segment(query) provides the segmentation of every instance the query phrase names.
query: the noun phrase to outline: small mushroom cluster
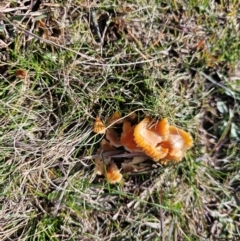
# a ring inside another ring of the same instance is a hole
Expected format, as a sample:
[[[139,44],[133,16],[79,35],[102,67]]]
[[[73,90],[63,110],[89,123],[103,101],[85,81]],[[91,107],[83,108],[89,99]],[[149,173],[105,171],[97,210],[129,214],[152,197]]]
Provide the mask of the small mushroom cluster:
[[[101,142],[101,147],[97,152],[104,151],[102,152],[115,150],[120,147],[124,147],[125,150],[131,153],[138,153],[147,156],[154,161],[163,164],[167,164],[171,162],[177,163],[181,161],[185,155],[186,151],[193,146],[193,140],[190,134],[174,126],[171,126],[166,118],[159,121],[146,116],[143,120],[136,124],[132,124],[136,118],[134,114],[127,117],[121,118],[121,113],[115,112],[107,121],[105,126],[99,117],[96,120],[93,130],[96,133],[105,134],[105,138]],[[122,178],[122,175],[116,165],[116,164],[111,161],[111,158],[104,159],[103,162],[100,157],[95,159],[96,167],[96,173],[105,176],[107,180],[111,183],[121,182]],[[119,124],[122,124],[121,133],[118,133],[114,127]]]

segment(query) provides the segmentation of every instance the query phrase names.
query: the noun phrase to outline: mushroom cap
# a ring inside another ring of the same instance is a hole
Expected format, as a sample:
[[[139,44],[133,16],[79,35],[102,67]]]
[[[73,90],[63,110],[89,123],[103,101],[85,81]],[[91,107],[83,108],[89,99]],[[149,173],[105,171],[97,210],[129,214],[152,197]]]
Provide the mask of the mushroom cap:
[[[129,115],[126,115],[128,116],[124,118],[130,121],[135,121],[137,117],[137,114],[134,112],[130,113]]]
[[[111,162],[106,166],[106,170],[104,174],[104,175],[109,183],[113,184],[116,183],[120,183],[122,180],[122,174],[121,174],[119,169],[118,168],[115,163]]]
[[[134,130],[134,139],[138,146],[142,148],[143,151],[155,161],[159,161],[158,160],[163,158],[167,155],[168,151],[168,149],[163,147],[158,143],[160,143],[168,137],[168,124],[167,119],[163,119],[160,123],[153,120],[153,122],[149,117],[145,117],[138,125],[137,124]]]
[[[115,124],[119,124],[123,121],[121,120],[119,120],[122,116],[120,112],[114,112],[108,119],[106,122],[107,127],[108,126],[114,123]]]
[[[122,175],[116,164],[111,161],[110,158],[106,158],[103,162],[100,158],[95,158],[95,173],[98,175],[104,175],[108,182],[113,184],[114,183],[120,183],[122,180]]]
[[[132,152],[140,152],[141,150],[142,149],[138,147],[134,139],[134,130],[135,126],[136,125],[132,126],[130,121],[124,121],[123,124],[123,131],[120,138],[121,143],[127,151]]]
[[[169,135],[169,128],[170,126],[168,122],[167,118],[162,119],[161,121],[157,121],[157,123],[155,127],[156,130],[159,135],[163,137],[162,138],[163,140],[167,140]]]
[[[112,146],[117,147],[117,148],[122,146],[121,142],[120,141],[120,137],[113,127],[112,126],[108,128],[107,127],[106,134],[106,138]],[[117,120],[121,118],[121,114],[118,112],[116,112],[107,120],[106,125],[108,126],[112,124],[113,124],[113,126],[116,124],[119,124]]]
[[[109,151],[116,150],[116,148],[111,145],[106,139],[102,139],[100,145],[101,149],[100,147],[100,151]]]
[[[170,160],[178,162],[182,160],[182,159],[185,155],[185,151],[189,149],[193,146],[193,140],[190,134],[181,129],[178,128],[173,126],[169,126],[169,135],[168,140],[162,142],[161,145],[162,147],[170,149],[168,153],[162,162],[166,162],[166,160]]]
[[[109,162],[110,164],[110,158],[106,158],[104,162],[103,162],[101,158],[94,158],[95,165],[95,169],[94,172],[98,175],[104,175],[106,167],[105,169],[106,164],[107,166]]]
[[[102,121],[101,121],[99,117],[98,118],[97,116],[94,124],[93,131],[94,132],[98,134],[104,134],[106,129],[105,126]]]
[[[186,150],[192,147],[193,145],[193,140],[190,134],[181,129],[178,128],[174,126],[169,126],[169,136],[167,140],[167,141],[162,142],[161,145],[170,149],[171,150],[175,149],[174,150],[176,151],[181,150]]]
[[[122,146],[119,135],[118,134],[113,128],[108,128],[106,131],[106,138],[112,146],[117,147],[117,148]]]

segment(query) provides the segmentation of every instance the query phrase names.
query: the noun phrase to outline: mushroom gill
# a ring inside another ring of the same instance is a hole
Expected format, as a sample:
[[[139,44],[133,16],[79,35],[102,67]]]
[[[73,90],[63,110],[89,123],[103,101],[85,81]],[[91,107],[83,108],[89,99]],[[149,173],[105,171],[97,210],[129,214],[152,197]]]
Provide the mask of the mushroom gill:
[[[168,149],[163,147],[158,143],[160,143],[168,138],[168,124],[167,119],[164,119],[158,122],[155,121],[150,119],[149,117],[145,117],[134,129],[134,139],[138,146],[141,147],[144,152],[155,161],[157,161],[163,158],[167,155],[168,151]]]

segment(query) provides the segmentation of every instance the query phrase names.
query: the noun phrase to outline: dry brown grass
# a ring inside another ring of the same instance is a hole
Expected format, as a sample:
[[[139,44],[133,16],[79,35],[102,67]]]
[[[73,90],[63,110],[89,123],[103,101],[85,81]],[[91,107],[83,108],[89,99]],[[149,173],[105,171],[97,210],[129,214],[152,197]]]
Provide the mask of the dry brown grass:
[[[239,160],[240,118],[239,31],[239,1],[212,1],[208,0],[182,1],[150,1],[140,0],[133,3],[109,1],[28,1],[11,0],[0,3],[0,141],[1,145],[0,164],[0,240],[86,240],[166,240],[237,240],[240,234],[239,195]],[[95,176],[93,162],[83,158],[94,153],[98,147],[100,138],[91,131],[96,116],[106,119],[114,110],[126,114],[135,110],[139,118],[148,115],[158,118],[168,117],[170,123],[188,130],[194,136],[195,146],[180,165],[163,167],[148,161],[153,166],[152,170],[125,176],[125,185],[109,185],[103,178]]]

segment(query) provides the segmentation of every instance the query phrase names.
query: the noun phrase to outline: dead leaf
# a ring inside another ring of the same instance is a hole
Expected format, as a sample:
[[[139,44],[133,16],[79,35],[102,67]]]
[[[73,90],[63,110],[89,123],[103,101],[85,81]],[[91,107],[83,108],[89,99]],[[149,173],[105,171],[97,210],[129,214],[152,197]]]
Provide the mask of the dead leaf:
[[[25,79],[27,75],[27,71],[22,69],[19,69],[15,71],[16,78],[17,77],[21,79]]]

